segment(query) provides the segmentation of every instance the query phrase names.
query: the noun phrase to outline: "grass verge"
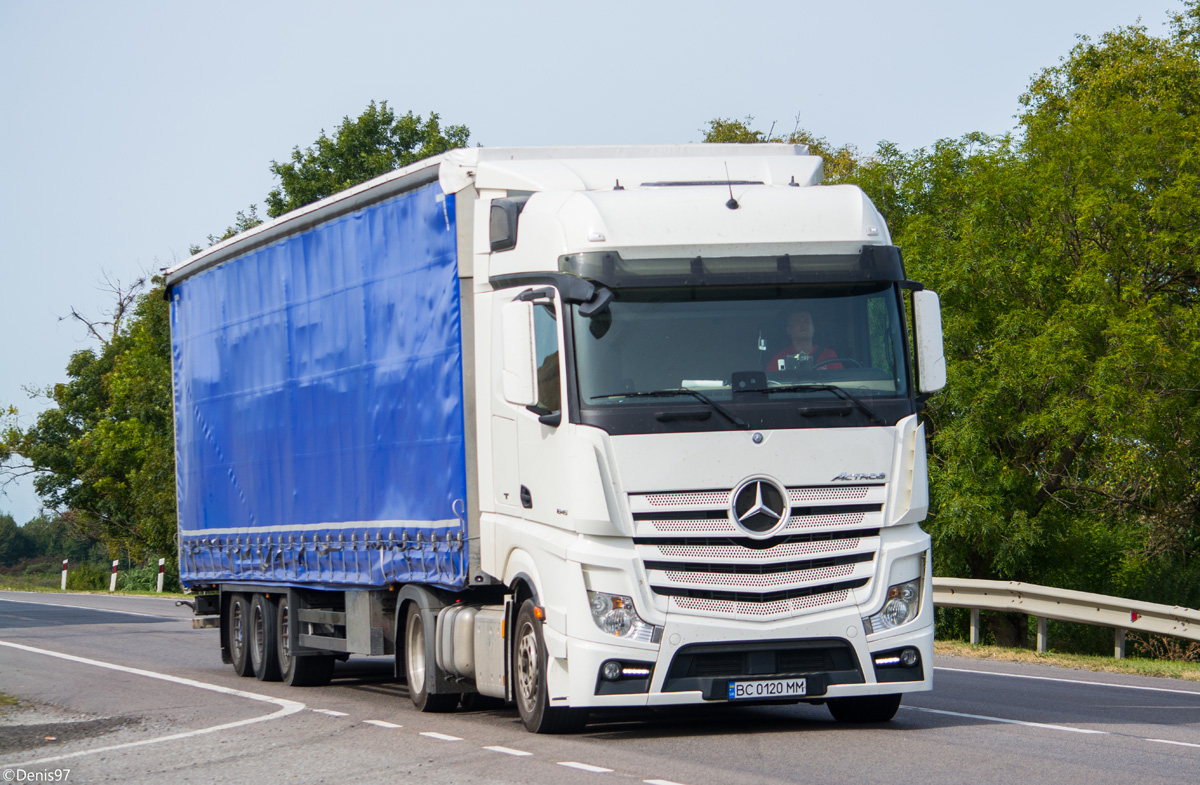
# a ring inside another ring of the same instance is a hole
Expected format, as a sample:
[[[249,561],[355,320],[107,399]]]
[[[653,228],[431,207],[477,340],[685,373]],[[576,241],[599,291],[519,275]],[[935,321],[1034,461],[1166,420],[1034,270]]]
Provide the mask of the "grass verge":
[[[1028,649],[1006,648],[987,645],[973,645],[957,641],[935,641],[934,654],[997,661],[1032,663],[1088,671],[1132,674],[1146,676],[1174,678],[1191,681],[1200,681],[1200,663],[1165,660],[1155,660],[1127,657],[1119,660],[1111,657],[1058,653],[1051,651],[1044,654]]]
[[[161,593],[149,590],[131,590],[119,589],[113,593],[106,590],[81,590],[69,589],[64,593],[57,585],[50,587],[16,581],[8,581],[0,579],[0,591],[13,591],[55,594],[79,594],[102,595],[135,596],[170,598],[182,599],[191,596],[178,592],[165,591]]]

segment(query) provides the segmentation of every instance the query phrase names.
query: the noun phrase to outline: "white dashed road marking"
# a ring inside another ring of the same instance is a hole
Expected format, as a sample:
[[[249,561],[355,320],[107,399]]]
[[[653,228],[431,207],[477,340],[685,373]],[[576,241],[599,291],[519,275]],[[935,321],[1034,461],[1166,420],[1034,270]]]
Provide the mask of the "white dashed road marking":
[[[385,721],[371,720],[364,720],[364,724],[369,724],[380,727],[394,729],[402,728],[404,726]]]
[[[558,765],[596,773],[606,773],[614,771],[611,769],[578,762],[559,762]]]
[[[421,732],[420,735],[441,740],[454,742],[463,740],[463,738],[436,732]]]
[[[533,753],[500,746],[488,746],[483,749],[514,756],[531,756]]]
[[[349,716],[347,713],[332,710],[318,709],[312,709],[313,712],[320,713],[330,716],[339,717]]]

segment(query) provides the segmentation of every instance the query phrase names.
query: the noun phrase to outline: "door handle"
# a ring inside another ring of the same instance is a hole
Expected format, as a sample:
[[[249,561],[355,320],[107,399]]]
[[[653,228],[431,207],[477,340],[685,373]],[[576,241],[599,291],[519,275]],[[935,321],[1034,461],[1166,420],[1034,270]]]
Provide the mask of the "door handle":
[[[520,488],[520,498],[522,506],[527,509],[532,508],[532,498],[530,490],[525,486],[523,484]]]

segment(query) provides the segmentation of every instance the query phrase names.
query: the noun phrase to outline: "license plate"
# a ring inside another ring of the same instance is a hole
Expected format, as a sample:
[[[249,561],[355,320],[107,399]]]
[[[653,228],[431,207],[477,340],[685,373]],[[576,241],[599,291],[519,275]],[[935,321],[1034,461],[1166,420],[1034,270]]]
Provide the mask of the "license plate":
[[[807,680],[803,678],[750,681],[731,681],[728,685],[728,700],[763,699],[797,697],[804,697],[807,693]]]

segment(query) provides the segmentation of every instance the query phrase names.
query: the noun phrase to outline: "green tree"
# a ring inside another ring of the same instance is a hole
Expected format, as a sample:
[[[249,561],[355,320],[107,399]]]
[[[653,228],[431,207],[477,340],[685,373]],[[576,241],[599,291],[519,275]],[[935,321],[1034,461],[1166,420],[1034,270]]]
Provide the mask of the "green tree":
[[[52,403],[29,428],[22,428],[11,415],[0,437],[0,456],[23,458],[22,468],[34,472],[34,488],[52,509],[62,510],[62,517],[83,539],[101,539],[113,554],[124,550],[137,559],[149,554],[174,555],[174,470],[168,310],[160,285],[141,293],[147,282],[142,278],[130,286],[113,285],[117,304],[107,320],[90,321],[75,313],[100,342],[100,350],[88,349],[74,353],[67,365],[67,381],[40,392]]]
[[[18,527],[11,515],[0,513],[0,567],[11,566],[22,558],[31,555],[31,543],[22,528]]]
[[[854,145],[846,144],[836,146],[827,140],[800,127],[798,118],[792,131],[786,135],[774,135],[774,125],[768,131],[752,130],[753,116],[748,116],[743,120],[717,118],[710,120],[702,141],[706,143],[780,143],[796,145],[807,145],[810,153],[824,158],[824,181],[832,183],[852,181],[853,176],[866,162]]]
[[[1194,369],[1200,364],[1200,156],[1200,68],[1197,3],[1191,2],[1166,39],[1134,26],[1079,43],[1064,62],[1036,76],[1024,98],[1018,138],[975,135],[941,142],[893,163],[904,227],[898,235],[912,274],[942,294],[951,384],[932,401],[934,515],[930,521],[939,573],[1022,580],[1128,595],[1152,593],[1164,563],[1185,570],[1200,550],[1200,402]]]
[[[272,161],[271,170],[280,180],[280,186],[269,193],[266,200],[268,216],[275,217],[416,161],[468,144],[470,130],[464,125],[452,125],[442,130],[438,113],[431,113],[426,121],[410,111],[398,118],[385,101],[372,103],[356,120],[346,116],[330,138],[323,130],[313,145],[303,151],[296,146],[287,162]]]
[[[888,219],[895,242],[904,248],[908,274],[941,293],[950,381],[926,411],[931,451],[931,517],[936,574],[1028,581],[1181,604],[1200,602],[1200,448],[1200,391],[1195,381],[1200,361],[1200,51],[1200,1],[1190,0],[1166,37],[1150,36],[1143,27],[1128,27],[1078,44],[1060,65],[1046,69],[1030,81],[1016,135],[973,134],[905,154],[885,141],[871,157],[848,154],[830,179],[861,184]],[[713,120],[705,141],[752,142],[774,140],[747,121]],[[1022,642],[1025,623],[997,617],[991,628],[1001,642]],[[822,140],[811,149],[828,156],[829,145]]]
[[[38,557],[48,556],[58,559],[68,559],[73,564],[81,564],[103,560],[108,555],[99,542],[84,536],[61,516],[56,514],[43,512],[24,524],[22,530],[28,539],[29,545],[29,556]]]

